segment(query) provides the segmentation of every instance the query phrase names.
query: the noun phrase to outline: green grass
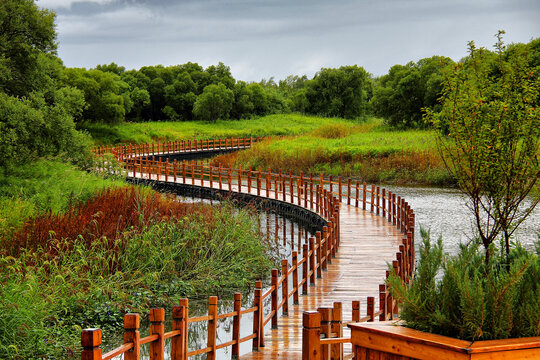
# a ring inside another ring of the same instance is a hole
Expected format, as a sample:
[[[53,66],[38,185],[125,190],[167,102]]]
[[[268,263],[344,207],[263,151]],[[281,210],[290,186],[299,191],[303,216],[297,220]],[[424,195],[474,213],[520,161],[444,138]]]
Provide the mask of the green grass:
[[[285,171],[323,173],[327,175],[350,177],[372,183],[389,183],[433,185],[453,185],[454,181],[448,173],[437,152],[435,133],[430,130],[414,130],[398,131],[387,128],[380,119],[371,118],[361,124],[338,122],[324,124],[314,130],[298,135],[258,143],[251,149],[234,154],[223,155],[214,159],[214,163],[221,163],[225,165],[258,168],[284,169]]]
[[[260,238],[255,215],[245,210],[238,210],[229,205],[214,207],[208,205],[199,207],[181,219],[170,219],[151,224],[136,234],[128,228],[118,239],[101,238],[88,243],[83,238],[50,240],[46,248],[22,252],[18,257],[0,256],[0,359],[79,358],[81,328],[98,327],[104,331],[105,339],[121,330],[123,313],[128,312],[147,312],[150,307],[172,307],[182,297],[192,298],[209,294],[225,296],[235,291],[244,290],[257,279],[265,278],[274,264],[271,246]]]
[[[340,123],[353,126],[356,122],[342,119],[307,116],[296,114],[278,114],[243,120],[219,120],[215,123],[201,121],[179,122],[162,122],[128,123],[112,126],[101,124],[86,124],[82,127],[90,133],[96,144],[133,143],[146,143],[159,140],[197,139],[216,138],[224,138],[250,136],[297,135],[311,131],[323,125]]]
[[[124,184],[122,180],[108,179],[104,178],[100,175],[79,170],[74,165],[56,160],[42,159],[13,168],[8,174],[0,173],[0,241],[22,225],[25,220],[40,213],[48,211],[59,213],[67,209],[69,205],[84,202],[99,190]]]
[[[310,134],[276,141],[267,144],[266,151],[283,151],[288,157],[309,150],[313,151],[322,150],[331,157],[343,155],[351,157],[358,156],[369,156],[386,155],[402,151],[431,151],[435,149],[435,137],[433,131],[416,130],[400,131],[394,131],[386,130],[382,125],[373,127],[367,131],[362,131],[368,126],[360,125],[353,128],[351,133],[345,137],[335,138],[329,138],[314,136]]]

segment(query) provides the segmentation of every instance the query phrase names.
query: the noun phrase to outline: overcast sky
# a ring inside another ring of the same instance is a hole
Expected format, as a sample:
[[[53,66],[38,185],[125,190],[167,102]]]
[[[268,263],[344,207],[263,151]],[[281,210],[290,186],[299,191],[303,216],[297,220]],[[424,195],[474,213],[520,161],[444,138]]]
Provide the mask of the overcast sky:
[[[458,60],[466,54],[467,41],[474,40],[478,46],[491,47],[495,40],[493,36],[499,28],[507,31],[506,42],[526,42],[540,36],[540,0],[267,0],[37,0],[39,6],[56,10],[59,54],[66,66],[91,68],[99,64],[114,62],[129,69],[149,65],[172,65],[195,61],[204,67],[222,62],[229,66],[236,79],[256,82],[263,78],[282,79],[291,74],[311,76],[322,67],[334,67],[357,64],[376,76],[385,74],[392,65],[405,63],[434,55],[443,55]]]

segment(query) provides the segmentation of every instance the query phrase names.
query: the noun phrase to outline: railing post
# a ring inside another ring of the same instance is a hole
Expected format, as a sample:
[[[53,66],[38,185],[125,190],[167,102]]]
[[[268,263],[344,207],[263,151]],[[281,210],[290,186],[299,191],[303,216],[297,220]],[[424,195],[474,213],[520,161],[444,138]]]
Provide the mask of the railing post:
[[[327,269],[327,265],[330,261],[331,264],[331,257],[328,256],[330,247],[329,240],[330,242],[328,231],[328,226],[323,226],[322,237],[324,241],[324,248],[323,246],[324,251],[323,264],[323,269]]]
[[[386,216],[386,190],[384,187],[382,190],[382,217],[385,218]]]
[[[242,167],[243,166],[239,165],[238,170],[238,190],[239,194],[241,192],[242,184]]]
[[[321,254],[322,250],[321,239],[321,232],[317,230],[316,235],[316,245],[317,249],[316,254],[317,262],[316,260],[317,276],[318,278],[322,278],[322,263],[321,258],[322,258]]]
[[[154,308],[150,310],[150,335],[158,335],[158,339],[150,343],[150,360],[164,360],[164,328],[165,312],[163,308]]]
[[[363,201],[362,199],[363,205],[363,210],[366,210],[366,202],[367,184],[365,183],[363,183]]]
[[[248,170],[247,177],[248,194],[251,194],[251,180],[252,172],[251,165]]]
[[[374,320],[374,312],[375,314],[374,307],[374,297],[368,297],[367,300],[367,316],[369,316],[369,318],[368,322],[373,322]]]
[[[351,180],[349,177],[347,180],[347,204],[350,205],[351,203]]]
[[[331,329],[333,333],[336,333],[338,338],[343,337],[342,313],[342,302],[335,302],[332,311],[332,318],[331,322],[332,324]],[[339,360],[343,359],[343,344],[332,344],[331,347],[331,360]]]
[[[299,292],[298,283],[299,285],[298,278],[298,255],[297,251],[293,251],[292,254],[292,261],[293,271],[292,275],[293,281],[293,288],[295,289],[293,295],[293,304],[295,305],[299,304]]]
[[[185,318],[183,331],[184,335],[183,336],[184,346],[183,348],[185,353],[187,354],[188,350],[189,325],[188,321],[189,317],[189,299],[187,298],[183,298],[179,300],[179,305],[184,307],[184,314]],[[187,355],[184,355],[184,359],[181,360],[187,360]]]
[[[254,305],[256,309],[253,316],[253,333],[257,335],[253,340],[253,345],[252,347],[254,351],[258,351],[259,347],[262,346],[263,332],[263,312],[262,289],[262,282],[257,280],[255,284],[254,297]]]
[[[333,309],[329,307],[319,307],[317,310],[321,316],[320,329],[321,336],[324,338],[330,338],[332,330],[332,319]],[[330,360],[331,356],[331,345],[321,345],[321,360]]]
[[[208,328],[207,347],[211,348],[211,351],[207,353],[207,360],[216,360],[216,348],[217,342],[216,344],[217,332],[217,308],[218,300],[217,296],[210,296],[209,298],[208,311],[208,315],[212,318],[208,322]]]
[[[271,295],[271,311],[274,312],[272,317],[271,320],[271,328],[273,329],[277,329],[278,325],[278,273],[278,269],[272,269],[271,274],[271,281],[273,288]]]
[[[360,314],[360,301],[356,300],[352,301],[352,322],[359,322],[361,317]]]
[[[185,329],[187,324],[186,309],[184,306],[173,306],[172,317],[173,318],[172,325],[172,330],[179,330],[181,331],[180,335],[176,336],[171,339],[171,360],[187,360],[187,350],[185,347],[187,336]]]
[[[379,315],[379,321],[386,321],[386,316],[387,312],[386,305],[386,285],[384,284],[380,284],[379,287],[379,310],[383,312]]]
[[[321,354],[320,352],[321,348],[320,337],[321,331],[320,326],[321,320],[321,316],[318,312],[314,311],[305,311],[303,314],[302,347],[302,360],[321,360]]]
[[[373,214],[374,211],[375,201],[375,185],[371,185],[371,199],[370,210]]]
[[[380,213],[380,188],[378,185],[376,188],[376,215],[379,215]]]
[[[82,348],[81,356],[81,360],[102,360],[102,351],[100,347],[102,343],[102,334],[101,329],[91,328],[89,329],[84,329],[81,334],[81,344]]]
[[[396,196],[393,192],[392,197],[392,224],[395,225],[396,225]]]
[[[342,199],[342,178],[340,175],[338,178],[338,185],[339,187],[338,192],[339,200],[341,203]]]
[[[303,261],[304,259],[302,270],[303,283],[302,288],[302,293],[303,295],[308,294],[308,288],[309,278],[308,280],[309,273],[308,269],[309,263],[309,259],[308,252],[309,254],[308,244],[303,244]]]
[[[233,311],[237,314],[233,318],[233,323],[232,340],[236,342],[232,346],[232,359],[238,359],[239,357],[240,342],[239,344],[240,336],[241,313],[241,309],[242,293],[234,293],[234,309]]]
[[[282,259],[281,266],[282,264],[282,274],[283,278],[282,287],[282,292],[283,306],[282,315],[284,316],[288,316],[288,297],[289,293],[288,268],[288,260],[286,259]]]
[[[309,250],[310,254],[309,258],[310,266],[310,286],[314,286],[315,284],[315,277],[316,273],[315,266],[315,251],[314,246],[315,240],[312,236],[310,239],[309,237]]]
[[[140,343],[139,345],[140,338],[140,334],[139,329],[140,323],[139,314],[126,314],[124,317],[124,344],[133,343],[133,348],[124,353],[124,360],[140,360]]]
[[[222,166],[220,162],[218,165],[218,173],[219,173],[218,177],[219,185],[219,189],[222,190]],[[221,144],[221,141],[220,142]]]

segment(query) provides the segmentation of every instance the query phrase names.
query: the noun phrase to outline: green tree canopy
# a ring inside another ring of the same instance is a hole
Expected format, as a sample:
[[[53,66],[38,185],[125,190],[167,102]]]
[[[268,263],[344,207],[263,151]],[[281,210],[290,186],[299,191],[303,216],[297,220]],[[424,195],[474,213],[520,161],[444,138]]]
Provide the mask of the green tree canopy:
[[[47,75],[42,73],[42,66],[43,57],[49,54],[55,54],[56,48],[56,36],[54,25],[55,14],[51,11],[38,8],[32,0],[1,0],[0,5],[0,90],[8,95],[23,96],[32,91],[39,90]]]
[[[434,56],[430,58],[421,59],[416,63],[410,62],[406,65],[395,65],[391,67],[388,74],[381,77],[375,83],[374,93],[371,102],[373,112],[378,116],[384,117],[389,125],[400,128],[416,127],[421,128],[427,124],[422,120],[422,108],[429,108],[435,111],[439,110],[438,98],[441,94],[443,78],[442,71],[445,67],[452,63],[451,59],[444,57]]]
[[[234,95],[233,91],[228,89],[224,84],[220,83],[221,84],[212,84],[207,86],[204,90],[202,94],[198,96],[194,106],[194,115],[198,118],[204,120],[215,121],[220,118],[224,119],[228,118],[233,105]]]
[[[324,68],[319,71],[312,80],[307,83],[307,89],[306,96],[309,103],[308,112],[321,115],[348,118],[354,118],[364,116],[366,112],[368,99],[367,94],[369,79],[368,73],[361,67],[355,66],[343,66],[337,69]]]
[[[456,178],[461,189],[468,198],[467,205],[471,209],[479,235],[486,249],[486,264],[489,260],[489,247],[497,236],[502,232],[508,254],[510,237],[519,225],[531,212],[540,200],[539,178],[540,174],[540,112],[538,106],[540,83],[538,76],[540,68],[531,66],[531,46],[512,46],[507,49],[503,45],[500,31],[496,54],[469,43],[469,56],[462,62],[453,65],[446,71],[443,84],[442,108],[439,114],[428,109],[427,118],[440,130],[439,147],[446,164]],[[529,202],[524,203],[528,195],[532,195]],[[531,192],[535,187],[537,192]]]

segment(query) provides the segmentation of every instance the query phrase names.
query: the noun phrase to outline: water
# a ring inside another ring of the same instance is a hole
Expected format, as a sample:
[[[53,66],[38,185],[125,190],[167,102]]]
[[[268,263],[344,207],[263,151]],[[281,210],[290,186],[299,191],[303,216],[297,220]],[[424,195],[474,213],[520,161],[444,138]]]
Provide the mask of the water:
[[[420,242],[420,227],[430,230],[432,241],[442,235],[444,251],[454,255],[458,250],[460,243],[469,243],[476,233],[476,228],[473,222],[472,212],[465,206],[467,199],[457,189],[437,188],[413,187],[382,186],[405,199],[415,212],[416,228],[415,236],[417,249]],[[540,209],[538,206],[520,226],[513,235],[513,240],[519,240],[527,248],[532,250],[540,232]]]

